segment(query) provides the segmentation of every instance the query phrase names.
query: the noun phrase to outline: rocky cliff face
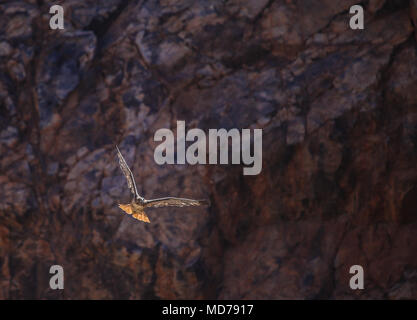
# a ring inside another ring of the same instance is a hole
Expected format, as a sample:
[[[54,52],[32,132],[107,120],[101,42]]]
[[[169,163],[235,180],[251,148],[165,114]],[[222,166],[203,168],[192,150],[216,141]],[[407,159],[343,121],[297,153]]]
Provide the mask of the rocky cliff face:
[[[349,8],[358,1],[189,0],[107,1],[60,1],[65,9],[65,30],[49,30],[49,1],[2,1],[0,16],[0,298],[119,299],[233,298],[237,299],[326,298],[417,298],[417,45],[416,41],[417,1],[365,0],[365,30],[349,30]],[[263,171],[257,176],[243,176],[241,165],[157,165],[153,159],[155,130],[162,128],[175,129],[177,120],[185,120],[187,128],[263,128]],[[116,203],[130,201],[130,195],[119,169],[113,145],[118,144],[136,177],[140,191],[148,198],[168,195],[211,199],[211,208],[150,210],[151,224],[144,224],[122,213]],[[55,263],[64,266],[65,290],[49,290],[49,267]],[[351,265],[363,265],[366,289],[353,291],[349,287]]]

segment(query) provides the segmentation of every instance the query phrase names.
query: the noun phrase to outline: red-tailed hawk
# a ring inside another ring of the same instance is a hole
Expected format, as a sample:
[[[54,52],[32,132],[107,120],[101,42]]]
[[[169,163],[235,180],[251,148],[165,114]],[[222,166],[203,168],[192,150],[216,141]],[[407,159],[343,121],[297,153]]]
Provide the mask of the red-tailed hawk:
[[[182,198],[169,197],[147,200],[140,196],[138,193],[135,181],[132,173],[121,153],[118,147],[116,146],[120,167],[123,173],[126,178],[129,188],[133,196],[130,204],[119,204],[119,206],[123,211],[132,216],[136,219],[140,220],[144,222],[150,223],[149,218],[144,211],[145,208],[152,207],[156,208],[161,207],[173,206],[178,207],[192,206],[209,205],[208,200],[197,200]]]

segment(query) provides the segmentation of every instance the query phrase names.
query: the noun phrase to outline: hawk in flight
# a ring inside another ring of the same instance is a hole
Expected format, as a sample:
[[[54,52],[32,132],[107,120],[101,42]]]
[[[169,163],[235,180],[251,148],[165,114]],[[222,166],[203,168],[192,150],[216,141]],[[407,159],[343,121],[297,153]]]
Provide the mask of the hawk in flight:
[[[140,196],[138,193],[135,181],[133,175],[120,151],[118,147],[116,146],[118,158],[119,158],[119,164],[122,171],[127,180],[128,186],[132,194],[132,201],[128,204],[119,204],[119,206],[123,211],[137,219],[150,224],[150,220],[144,211],[145,208],[152,207],[154,208],[172,206],[179,207],[192,206],[209,205],[209,202],[206,200],[197,200],[182,198],[169,197],[147,200]]]

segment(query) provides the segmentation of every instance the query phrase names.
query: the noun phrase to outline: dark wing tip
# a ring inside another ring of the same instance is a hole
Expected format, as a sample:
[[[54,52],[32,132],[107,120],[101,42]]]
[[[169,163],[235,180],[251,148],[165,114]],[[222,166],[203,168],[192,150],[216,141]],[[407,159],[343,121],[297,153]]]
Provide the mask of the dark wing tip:
[[[198,200],[200,205],[205,205],[210,206],[211,204],[209,200],[208,199],[204,199],[202,200]]]

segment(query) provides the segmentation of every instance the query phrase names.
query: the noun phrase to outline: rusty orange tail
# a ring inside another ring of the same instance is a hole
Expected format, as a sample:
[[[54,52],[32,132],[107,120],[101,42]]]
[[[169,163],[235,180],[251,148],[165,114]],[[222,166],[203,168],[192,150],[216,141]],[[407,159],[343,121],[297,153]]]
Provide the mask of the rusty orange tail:
[[[119,204],[118,206],[126,213],[133,216],[135,219],[148,223],[150,223],[149,217],[146,215],[144,211],[134,212],[133,212],[131,204]]]
[[[130,204],[119,204],[118,206],[126,213],[130,215],[131,214],[133,213],[132,208]]]
[[[134,213],[133,216],[135,219],[148,223],[150,223],[149,217],[145,214],[145,212],[141,211],[143,212]]]

